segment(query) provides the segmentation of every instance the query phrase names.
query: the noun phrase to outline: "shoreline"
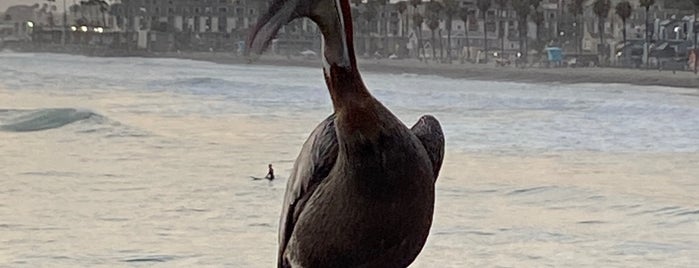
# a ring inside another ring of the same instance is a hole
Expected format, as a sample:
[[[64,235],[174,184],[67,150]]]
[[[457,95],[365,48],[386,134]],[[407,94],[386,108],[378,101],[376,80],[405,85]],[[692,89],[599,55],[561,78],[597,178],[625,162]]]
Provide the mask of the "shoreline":
[[[642,86],[658,86],[697,89],[699,92],[699,76],[689,71],[680,72],[634,69],[610,68],[591,67],[587,68],[548,68],[534,67],[526,68],[504,67],[496,67],[491,64],[475,64],[471,63],[457,64],[424,63],[413,59],[394,60],[386,59],[376,60],[361,58],[357,60],[359,70],[378,73],[401,74],[405,73],[423,75],[434,75],[448,78],[474,80],[531,83],[538,84],[553,83],[574,84],[591,83],[626,84]],[[187,59],[212,62],[222,64],[248,64],[247,59],[225,53],[155,53],[147,57]],[[251,64],[265,65],[321,68],[321,63],[319,59],[290,58],[278,56],[264,55]]]
[[[605,84],[625,84],[641,86],[656,86],[695,89],[699,95],[699,75],[686,71],[677,72],[653,70],[600,67],[572,68],[547,68],[539,67],[517,68],[513,66],[497,67],[492,64],[457,63],[453,64],[427,63],[412,59],[393,60],[389,59],[371,59],[357,58],[359,70],[378,73],[432,75],[456,79],[544,84],[551,83],[574,84],[590,83]],[[45,53],[58,53],[89,56],[90,57],[136,57],[184,59],[211,62],[221,64],[236,64],[240,65],[249,64],[247,59],[229,52],[166,52],[124,51],[99,49],[91,50],[81,50],[50,47],[26,49],[16,52]],[[308,59],[296,56],[291,57],[268,55],[263,55],[251,64],[264,65],[321,68],[321,62],[319,58]]]

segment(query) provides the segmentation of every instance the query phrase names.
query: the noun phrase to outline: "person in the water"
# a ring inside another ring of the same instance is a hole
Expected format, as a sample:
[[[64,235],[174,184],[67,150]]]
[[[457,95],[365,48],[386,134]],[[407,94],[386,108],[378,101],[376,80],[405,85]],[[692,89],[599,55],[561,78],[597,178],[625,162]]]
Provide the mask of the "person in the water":
[[[275,179],[274,172],[272,165],[273,164],[269,164],[268,167],[268,174],[264,177],[267,179],[271,181]]]
[[[266,179],[270,181],[270,182],[274,180],[275,178],[274,174],[274,170],[271,163],[270,165],[269,163],[268,168],[268,172],[266,176],[264,178],[254,177],[251,176],[252,179],[253,177],[253,180],[259,180]]]

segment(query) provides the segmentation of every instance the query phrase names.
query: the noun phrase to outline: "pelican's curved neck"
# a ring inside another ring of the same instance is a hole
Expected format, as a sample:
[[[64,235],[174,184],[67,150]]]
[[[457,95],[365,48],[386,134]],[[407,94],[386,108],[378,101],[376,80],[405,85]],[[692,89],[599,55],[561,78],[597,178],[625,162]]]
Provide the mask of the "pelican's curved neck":
[[[348,0],[329,0],[334,2],[334,7],[336,11],[319,18],[318,23],[323,35],[323,67],[326,83],[329,89],[335,110],[338,111],[348,107],[362,102],[365,98],[370,96],[364,85],[356,65],[356,61],[353,44],[353,34],[350,8]]]
[[[323,36],[323,65],[325,72],[329,71],[330,67],[334,65],[342,67],[356,70],[356,61],[354,53],[353,40],[353,33],[351,15],[351,10],[347,0],[328,0],[333,2],[333,10],[322,19],[323,23],[320,26]]]

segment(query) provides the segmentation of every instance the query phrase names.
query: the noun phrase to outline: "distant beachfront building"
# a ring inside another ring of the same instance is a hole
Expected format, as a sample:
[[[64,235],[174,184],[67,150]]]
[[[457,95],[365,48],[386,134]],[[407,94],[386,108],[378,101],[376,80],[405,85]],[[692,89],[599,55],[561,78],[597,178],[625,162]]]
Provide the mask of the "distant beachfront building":
[[[53,18],[47,5],[41,6],[37,4],[34,5],[18,5],[9,7],[2,15],[0,18],[0,38],[3,40],[10,40],[14,41],[19,40],[30,40],[33,26],[48,25],[53,23]]]
[[[262,11],[266,11],[268,2],[263,0],[126,0],[122,0],[112,6],[110,13],[115,16],[116,26],[120,30],[128,32],[141,32],[145,31],[154,32],[161,36],[165,34],[172,34],[177,45],[176,49],[200,49],[207,50],[214,49],[239,50],[241,44],[249,31],[255,24]],[[317,28],[307,20],[300,20],[284,27],[280,34],[280,41],[274,44],[283,47],[285,43],[292,43],[287,40],[291,38],[302,39],[310,34],[317,34]]]
[[[15,40],[19,40],[18,38],[14,37],[15,31],[16,33],[15,27],[16,27],[15,23],[11,21],[11,16],[7,16],[3,13],[0,13],[0,48],[5,44],[3,43],[10,40],[14,41]]]
[[[477,0],[456,0],[458,10],[454,10],[450,26],[444,8],[439,12],[436,23],[431,23],[430,1],[366,1],[351,1],[356,52],[361,56],[371,57],[395,55],[399,57],[438,57],[443,60],[450,53],[453,59],[482,56],[487,43],[488,54],[503,52],[507,57],[520,53],[539,54],[546,45],[560,46],[566,55],[575,55],[579,52],[586,55],[605,54],[613,61],[619,50],[645,41],[645,11],[639,7],[640,0],[630,0],[634,11],[624,26],[612,8],[621,0],[611,0],[612,7],[603,26],[605,34],[600,36],[599,21],[592,10],[592,0],[585,1],[583,14],[577,17],[570,13],[570,0],[542,0],[536,10],[530,10],[527,20],[523,22],[509,0],[504,8],[493,2],[489,10],[481,11],[476,7]],[[68,28],[73,29],[70,40],[84,44],[145,49],[155,51],[197,50],[206,51],[232,51],[241,52],[246,36],[261,14],[267,10],[268,0],[109,0],[106,5],[93,1],[82,1],[70,6],[67,16]],[[649,13],[649,32],[655,46],[665,50],[670,47],[681,54],[694,37],[693,16],[686,16],[691,9],[677,7],[677,1],[658,0]],[[294,55],[306,50],[320,51],[320,31],[309,19],[299,19],[283,27],[269,49],[277,54]],[[34,6],[33,11],[24,12],[41,26],[62,25],[61,15],[53,12],[38,12],[42,7]],[[623,28],[627,29],[629,44],[621,44]],[[416,26],[415,17],[419,13],[424,20]],[[19,15],[13,22],[30,19]],[[87,33],[79,33],[83,26],[87,27]],[[82,37],[88,33],[95,36],[88,38]],[[14,13],[27,8],[15,8]],[[443,0],[433,0],[444,5]],[[487,19],[483,20],[484,11]]]
[[[255,23],[260,12],[266,5],[266,1],[244,0],[124,0],[120,3],[113,5],[113,14],[117,15],[120,27],[131,27],[131,30],[154,29],[163,31],[184,32],[225,32],[229,33],[239,29],[246,29]]]
[[[654,64],[658,64],[659,57],[686,57],[688,49],[693,47],[697,27],[694,22],[693,10],[691,6],[683,8],[678,5],[679,1],[658,1],[650,8],[648,16],[648,23],[646,27],[646,13],[644,8],[640,6],[640,0],[629,0],[633,9],[630,17],[624,26],[620,17],[615,13],[614,6],[623,0],[612,0],[610,12],[603,25],[605,35],[601,37],[599,21],[592,8],[592,1],[586,3],[583,16],[584,20],[583,28],[582,51],[588,53],[607,55],[612,63],[621,62],[623,53],[632,53],[637,65],[645,61],[644,53],[646,38],[646,28],[648,28],[648,38],[651,42],[650,49],[651,60]],[[627,34],[627,43],[623,44],[623,31],[625,27]]]
[[[439,50],[452,50],[452,55],[469,53],[474,55],[483,50],[487,42],[489,53],[502,51],[511,55],[517,52],[524,52],[526,44],[528,51],[534,53],[547,44],[554,44],[574,51],[575,39],[582,39],[582,34],[574,34],[573,29],[573,19],[568,10],[569,1],[557,0],[542,0],[536,10],[530,10],[527,20],[523,21],[508,0],[506,7],[500,7],[494,1],[489,9],[485,11],[487,20],[483,20],[483,12],[476,7],[477,0],[457,0],[458,8],[452,18],[450,28],[443,10],[440,16],[438,26],[435,30],[436,39],[432,40],[432,29],[428,28],[430,11],[428,7],[430,1],[424,1],[414,6],[409,1],[404,4],[408,7],[402,12],[396,8],[404,1],[390,3],[387,11],[396,10],[396,14],[382,14],[390,18],[396,16],[398,20],[397,25],[399,37],[408,38],[400,41],[406,43],[411,56],[415,56],[418,49],[418,43],[428,50],[436,46]],[[365,23],[364,7],[370,3],[364,2],[360,4],[355,4],[356,8],[355,24]],[[420,14],[423,19],[422,25],[416,25],[414,20],[415,14]],[[379,25],[388,24],[380,18],[373,21]],[[448,29],[451,29],[451,43],[447,44]],[[462,9],[467,11],[466,21],[462,21]],[[362,32],[361,26],[357,31]],[[391,38],[390,34],[385,37]]]

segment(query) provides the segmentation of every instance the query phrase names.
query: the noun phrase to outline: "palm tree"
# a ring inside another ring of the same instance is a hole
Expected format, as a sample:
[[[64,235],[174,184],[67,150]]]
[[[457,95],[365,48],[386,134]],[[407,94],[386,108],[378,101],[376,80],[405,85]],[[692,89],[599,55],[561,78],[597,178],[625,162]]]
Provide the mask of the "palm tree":
[[[604,24],[606,19],[609,15],[609,12],[611,8],[611,4],[610,0],[596,0],[593,4],[593,11],[598,18],[598,24],[600,40],[600,45],[605,45],[604,38],[604,34],[605,26]],[[606,61],[606,56],[601,49],[599,52],[599,56]]]
[[[409,4],[413,7],[412,10],[413,28],[414,26],[416,30],[415,33],[417,40],[417,57],[421,59],[422,61],[422,58],[420,58],[420,52],[422,48],[421,45],[421,27],[424,20],[423,15],[419,14],[418,7],[422,2],[422,0],[409,0]]]
[[[90,5],[90,1],[80,1],[79,4],[78,8],[80,13],[80,19],[82,19],[83,20],[85,24],[89,24],[88,20],[85,15],[85,13],[84,11],[86,6]],[[89,12],[88,15],[90,15]]]
[[[545,16],[543,12],[544,11],[535,11],[532,15],[532,20],[534,23],[536,27],[536,42],[535,44],[537,51],[542,52],[545,45],[545,41],[542,38],[541,26],[544,24],[545,20]]]
[[[359,18],[363,18],[363,10],[359,9],[360,5],[362,4],[362,0],[350,0],[350,1],[354,6],[351,13],[352,15],[354,24],[356,24],[356,28],[358,33],[363,33],[362,23],[360,23],[361,19]]]
[[[378,33],[381,39],[383,39],[383,49],[385,53],[390,53],[390,51],[388,47],[388,37],[387,39],[388,33],[387,22],[388,18],[386,10],[386,6],[388,5],[389,1],[390,0],[373,0],[377,3],[380,8],[379,24]]]
[[[433,0],[428,3],[427,10],[428,28],[431,30],[431,39],[432,53],[433,61],[436,60],[435,35],[435,30],[439,27],[440,19],[440,13],[443,9],[440,3]]]
[[[422,0],[409,0],[409,3],[413,8],[414,13],[417,13],[417,9],[418,7],[422,2]]]
[[[81,8],[80,5],[76,4],[72,5],[69,8],[70,13],[72,13],[74,17],[78,17],[78,12],[81,12]],[[80,24],[76,22],[78,21],[75,22],[78,24]]]
[[[485,59],[484,59],[487,64],[488,60],[488,52],[487,31],[487,12],[490,8],[492,3],[491,0],[477,0],[476,4],[478,9],[481,13],[483,21],[484,43],[484,49]]]
[[[470,53],[469,30],[468,23],[469,25],[469,9],[466,7],[462,7],[459,11],[458,16],[459,14],[459,18],[464,22],[465,39],[467,51],[467,59],[470,59],[471,56]]]
[[[362,14],[364,18],[365,24],[364,32],[366,37],[365,42],[365,54],[371,53],[372,40],[371,35],[375,25],[375,23],[373,23],[377,16],[377,9],[376,2],[372,1],[368,1]]]
[[[99,11],[101,12],[103,20],[103,26],[106,27],[107,27],[107,21],[106,17],[107,13],[109,10],[110,6],[108,2],[104,0],[96,0],[95,2],[99,7]]]
[[[699,59],[697,59],[698,55],[696,54],[699,52],[699,48],[697,47],[699,40],[699,35],[698,37],[699,29],[696,29],[697,23],[697,18],[699,7],[699,0],[693,0],[694,14],[693,28],[694,34],[694,48],[695,58],[694,60],[695,64],[693,67],[695,75],[699,72]]]
[[[416,29],[417,45],[417,57],[421,60],[423,59],[425,54],[424,49],[422,46],[421,35],[422,29],[422,25],[424,21],[424,19],[422,15],[418,12],[416,12],[413,16],[413,21],[415,25]],[[420,57],[420,53],[422,50],[422,53],[423,57]]]
[[[401,17],[401,34],[400,32],[401,37],[405,36],[405,30],[407,27],[407,25],[405,17],[405,12],[407,9],[407,2],[405,1],[400,1],[396,3],[396,6],[397,10]]]
[[[697,19],[699,7],[699,0],[693,0],[694,12],[694,28],[693,26],[694,32],[694,45],[695,51],[696,51],[699,39],[699,37],[697,33],[699,33],[698,29],[695,28],[697,24]],[[695,74],[697,71],[695,67],[695,69]]]
[[[504,41],[505,36],[504,32],[505,28],[504,24],[506,20],[502,18],[503,13],[507,8],[508,0],[496,0],[494,1],[498,8],[498,20],[497,22],[499,26],[498,29],[498,33],[501,45],[501,58],[504,54],[504,50],[505,48]]]
[[[352,23],[356,33],[354,37],[357,44],[365,44],[362,46],[357,45],[357,53],[361,54],[365,54],[366,45],[366,41],[363,39],[365,34],[364,25],[364,9],[360,9],[361,0],[350,0],[352,4],[355,4],[351,8]]]
[[[627,19],[631,16],[632,12],[632,7],[629,1],[625,0],[626,1],[619,2],[615,7],[615,13],[621,18],[622,22],[622,26],[623,44],[625,45],[627,41],[627,36],[626,23]]]
[[[541,25],[543,24],[543,20],[541,24],[537,24],[535,20],[538,12],[542,12],[543,13],[544,12],[538,9],[541,5],[541,1],[544,1],[542,0],[529,0],[529,5],[533,6],[532,7],[532,17],[532,22],[533,20],[535,27],[536,25],[536,39],[538,40],[542,38],[540,37],[541,31]]]
[[[648,16],[650,7],[655,4],[655,0],[640,0],[640,6],[644,7],[645,11],[645,39],[646,43],[645,44],[647,53],[646,54],[646,67],[648,68],[650,67],[649,56],[650,52],[649,49],[649,45],[650,41]]]
[[[384,17],[385,10],[385,6],[388,1],[389,0],[367,0],[368,5],[369,4],[373,4],[376,9],[376,33],[380,35],[383,35],[385,15]]]
[[[95,17],[97,17],[94,13],[93,15],[93,10],[92,6],[96,6],[97,4],[97,0],[87,0],[85,1],[81,1],[81,5],[85,6],[85,7],[87,10],[87,17],[89,17],[88,21],[89,21],[90,24],[95,25],[99,23],[95,21],[100,19],[95,19]]]
[[[51,29],[52,28],[55,26],[55,19],[52,11],[48,11],[50,12],[47,12],[47,19],[48,25]]]
[[[584,9],[583,5],[585,0],[574,0],[570,3],[569,7],[569,12],[573,14],[574,20],[575,46],[578,54],[580,54],[582,50],[580,28],[581,24],[578,20],[583,13]]]
[[[649,38],[649,28],[647,27],[649,23],[648,22],[648,18],[650,7],[654,5],[655,4],[655,0],[640,0],[640,6],[645,8],[645,14],[646,32],[645,30],[646,40],[650,39]]]
[[[451,43],[451,32],[452,28],[453,18],[458,13],[459,9],[459,2],[452,0],[443,0],[444,8],[444,12],[446,16],[446,20],[445,25],[446,23],[447,37],[447,57],[448,63],[452,64]]]
[[[110,6],[109,13],[108,11],[109,15],[115,18],[115,23],[114,27],[117,28],[126,28],[126,21],[125,14],[126,16],[125,8],[124,4],[120,3],[115,3]],[[113,42],[118,46],[121,46],[122,42],[122,38],[123,38],[121,34],[118,34],[114,36],[117,39]],[[179,45],[175,39],[176,44],[174,45]]]
[[[419,12],[418,7],[422,2],[422,0],[408,0],[409,5],[412,6],[412,12],[411,16],[414,17],[414,15],[418,13]],[[416,27],[415,22],[414,20],[413,23],[413,27]]]
[[[53,16],[52,9],[55,10],[55,5],[53,4],[50,5],[46,3],[44,3],[39,11],[41,17],[42,17],[46,16],[46,20],[49,27],[53,28],[55,24]],[[51,2],[53,1],[49,1],[47,2]]]
[[[526,54],[528,50],[527,47],[527,25],[528,17],[531,11],[530,4],[529,0],[512,0],[512,5],[514,10],[517,15],[519,21],[518,23],[519,33],[520,39],[519,37],[520,50],[523,54],[526,60]]]
[[[422,0],[408,0],[410,5],[411,7],[412,5],[413,14],[411,15],[414,15],[420,11],[418,11],[418,7],[422,2]]]
[[[536,28],[535,30],[536,38],[536,43],[537,47],[541,46],[542,50],[543,49],[541,33],[541,27],[545,21],[545,17],[542,10],[539,8],[541,4],[542,0],[530,0],[530,5],[532,6],[533,12],[532,16],[532,20],[535,24]]]
[[[439,19],[433,14],[429,14],[427,18],[428,18],[427,21],[428,19],[427,25],[431,32],[431,37],[432,57],[433,61],[436,61],[437,56],[436,55],[435,34],[435,30],[438,28],[439,24]]]
[[[541,1],[544,1],[542,0],[529,0],[529,4],[532,8],[531,14],[532,16],[532,22],[534,22],[534,16],[536,16],[536,12],[541,11],[539,8],[541,5]],[[535,32],[537,40],[538,38],[539,40],[540,27],[536,25],[536,21],[534,24],[536,27],[536,32]]]

